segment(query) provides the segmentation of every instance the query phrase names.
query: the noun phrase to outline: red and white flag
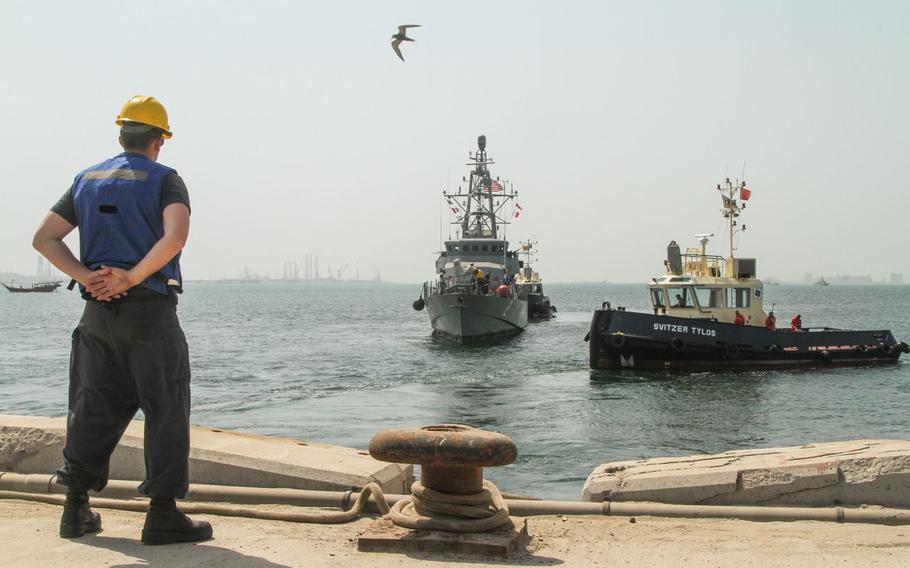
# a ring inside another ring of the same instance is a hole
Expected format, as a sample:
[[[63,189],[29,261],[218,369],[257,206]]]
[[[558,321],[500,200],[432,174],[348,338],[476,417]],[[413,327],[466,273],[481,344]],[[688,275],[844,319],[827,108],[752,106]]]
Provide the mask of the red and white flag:
[[[502,192],[503,190],[503,186],[497,181],[492,179],[491,184],[491,189],[490,187],[491,192]]]
[[[516,211],[515,209],[514,218],[518,219],[523,211],[523,207],[518,203],[516,201],[515,207]]]
[[[455,207],[451,207],[451,209],[452,213],[456,213],[456,214],[458,213],[458,209]]]

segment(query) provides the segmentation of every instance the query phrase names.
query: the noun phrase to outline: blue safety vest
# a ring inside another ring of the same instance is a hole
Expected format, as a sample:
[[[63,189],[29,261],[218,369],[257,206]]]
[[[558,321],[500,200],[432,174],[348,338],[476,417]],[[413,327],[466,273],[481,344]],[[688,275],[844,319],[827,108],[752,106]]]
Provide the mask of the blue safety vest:
[[[123,153],[82,171],[75,179],[72,191],[80,237],[80,261],[92,270],[101,265],[129,269],[139,263],[164,234],[161,200],[161,190],[167,176],[175,170],[157,163],[139,154]],[[157,273],[141,284],[161,294],[169,294],[169,286],[181,290],[182,280],[178,254]]]

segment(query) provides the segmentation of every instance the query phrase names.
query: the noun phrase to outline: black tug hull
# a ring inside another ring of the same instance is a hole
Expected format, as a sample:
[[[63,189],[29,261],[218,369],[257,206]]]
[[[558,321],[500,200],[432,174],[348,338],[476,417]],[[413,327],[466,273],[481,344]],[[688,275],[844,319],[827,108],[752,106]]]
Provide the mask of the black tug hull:
[[[897,342],[889,330],[860,331],[856,330],[814,329],[798,332],[783,330],[774,331],[754,326],[743,326],[704,320],[605,309],[595,311],[590,328],[589,343],[590,368],[598,370],[629,368],[645,369],[700,370],[725,369],[766,369],[835,366],[852,366],[896,363],[901,355],[909,350],[906,343]]]
[[[546,320],[555,317],[556,307],[551,305],[548,297],[540,294],[528,294],[526,298],[528,302],[528,318],[531,320]]]

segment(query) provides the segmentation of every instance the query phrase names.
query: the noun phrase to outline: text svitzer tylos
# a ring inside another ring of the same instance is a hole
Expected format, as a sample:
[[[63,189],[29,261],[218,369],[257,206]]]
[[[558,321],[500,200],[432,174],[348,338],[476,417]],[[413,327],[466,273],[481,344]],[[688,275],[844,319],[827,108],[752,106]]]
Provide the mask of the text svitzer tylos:
[[[712,329],[707,329],[699,327],[693,326],[673,324],[663,323],[654,323],[652,328],[656,331],[662,331],[680,333],[689,333],[697,335],[710,336],[716,336],[716,330]]]

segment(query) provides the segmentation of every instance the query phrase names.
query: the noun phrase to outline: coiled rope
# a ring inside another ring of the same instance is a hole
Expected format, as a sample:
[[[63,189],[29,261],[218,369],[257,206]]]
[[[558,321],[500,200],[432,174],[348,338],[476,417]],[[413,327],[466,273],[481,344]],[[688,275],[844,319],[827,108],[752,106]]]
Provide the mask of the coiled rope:
[[[417,530],[434,530],[463,533],[486,532],[511,522],[509,509],[497,487],[491,482],[484,480],[482,492],[468,495],[458,495],[443,493],[425,488],[421,482],[415,481],[411,487],[411,497],[395,502],[388,515],[395,525]]]

